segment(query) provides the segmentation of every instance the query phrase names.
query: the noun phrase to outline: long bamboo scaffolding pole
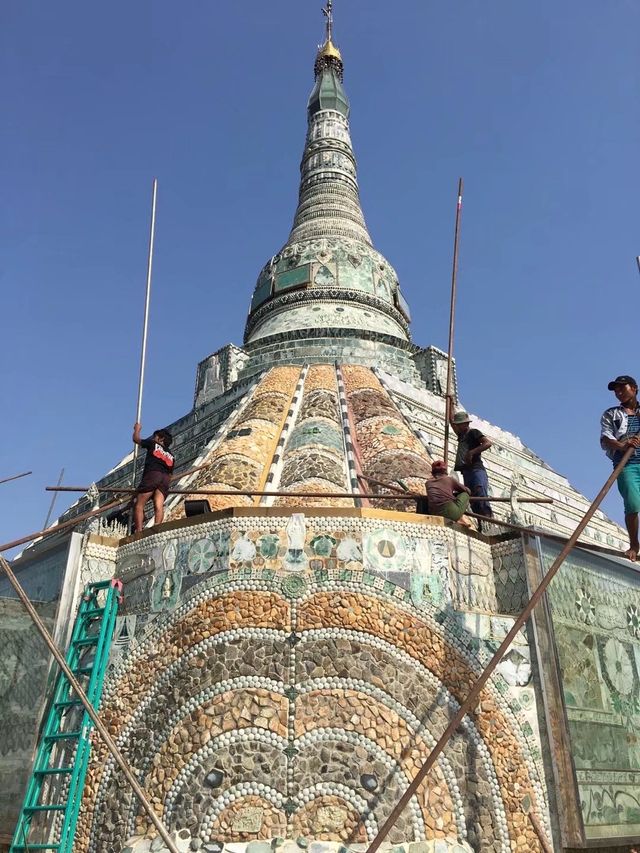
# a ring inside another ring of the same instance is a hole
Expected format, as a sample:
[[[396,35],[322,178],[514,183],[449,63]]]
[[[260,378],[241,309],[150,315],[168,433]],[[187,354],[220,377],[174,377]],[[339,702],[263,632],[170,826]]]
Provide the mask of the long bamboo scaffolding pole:
[[[156,814],[144,790],[137,781],[125,759],[113,740],[101,719],[96,712],[84,690],[67,664],[62,653],[58,648],[5,558],[0,555],[0,566],[4,571],[17,595],[26,609],[34,624],[56,661],[68,680],[95,726],[107,748],[123,773],[147,815],[171,853],[179,853],[167,830]]]
[[[497,518],[484,516],[468,511],[464,515],[490,524],[500,526],[515,532],[524,533],[533,537],[549,539],[563,544],[568,541],[568,537],[545,530],[533,527],[528,527],[511,522],[507,522]],[[621,557],[620,551],[591,543],[583,540],[577,543],[577,547],[597,553],[618,557]]]
[[[554,853],[554,852],[547,838],[543,828],[537,816],[534,812],[529,812],[529,819],[543,850],[543,853]]]
[[[387,500],[407,500],[425,498],[424,494],[409,492],[403,492],[399,494],[383,495],[376,493],[360,493],[356,494],[344,492],[299,492],[252,490],[188,489],[169,489],[167,494],[181,495],[254,496],[295,497],[314,498],[318,497],[331,498],[353,498],[360,497],[375,498]],[[138,490],[127,487],[97,487],[98,492],[109,494],[136,494]],[[53,492],[86,492],[88,488],[73,486],[48,486],[45,490]],[[512,499],[505,497],[476,497],[471,496],[470,501],[483,501],[508,502]],[[523,498],[518,502],[537,503],[554,503],[552,498]]]
[[[445,403],[444,444],[443,458],[448,469],[449,436],[453,397],[452,386],[452,360],[454,340],[456,299],[457,291],[458,255],[460,225],[462,208],[463,179],[459,178],[455,225],[451,288],[449,330],[447,357],[447,370]]]
[[[49,525],[50,520],[52,516],[58,493],[54,493],[49,508],[47,515],[44,522],[43,527],[46,529]],[[58,480],[57,487],[61,486],[64,475],[65,468],[62,468]]]
[[[152,195],[150,229],[148,253],[145,299],[143,322],[139,376],[136,412],[136,424],[141,421],[142,404],[146,359],[149,313],[155,233],[156,205],[158,180],[154,177],[152,188]],[[135,483],[139,446],[134,443],[132,477],[132,484]]]
[[[25,477],[32,474],[32,471],[28,471],[20,474],[0,479],[0,484],[1,484]]]
[[[499,519],[495,517],[488,518],[468,511],[464,514],[472,518],[507,528],[516,532],[525,533],[535,537],[546,538],[563,543],[567,542],[567,537],[547,531],[521,525]],[[583,541],[579,543],[579,547],[583,549],[619,557],[619,551]],[[364,475],[359,475],[368,481],[400,492],[405,495],[419,497],[415,493],[407,491],[393,484],[383,482]],[[521,502],[554,503],[553,499],[523,499],[517,501]],[[510,501],[510,498],[486,498],[488,500]],[[484,498],[470,498],[474,500],[484,500]]]
[[[99,508],[79,515],[65,522],[52,526],[0,545],[0,553],[29,542],[55,534],[70,528],[87,519],[124,505],[130,501],[117,500],[110,502]]]
[[[408,498],[425,498],[424,494],[418,493],[391,483],[387,483],[365,475],[358,475],[363,479],[371,483],[385,488],[392,489]],[[511,502],[511,497],[502,497],[482,496],[478,497],[470,496],[470,501]],[[527,498],[518,498],[517,502],[536,503],[554,503],[554,499],[550,498],[536,498],[531,497]],[[379,495],[377,496],[387,498],[387,495]]]
[[[635,447],[629,447],[606,481],[596,497],[545,575],[524,609],[477,680],[420,769],[407,788],[368,848],[367,853],[374,853],[380,846],[427,775],[468,712],[476,706],[480,693],[509,648],[512,642],[530,616],[564,561],[575,545],[580,535],[597,510],[599,506],[631,456],[635,451]]]

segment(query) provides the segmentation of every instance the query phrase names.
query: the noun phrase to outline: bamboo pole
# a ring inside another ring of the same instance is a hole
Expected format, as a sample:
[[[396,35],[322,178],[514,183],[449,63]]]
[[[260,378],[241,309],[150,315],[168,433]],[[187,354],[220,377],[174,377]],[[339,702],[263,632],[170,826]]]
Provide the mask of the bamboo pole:
[[[147,272],[141,350],[139,377],[136,413],[136,423],[141,422],[142,402],[146,361],[146,357],[151,286],[155,230],[157,189],[158,181],[154,177],[152,188],[152,196],[150,230],[148,254]],[[137,464],[139,449],[138,445],[134,444],[132,476],[132,484],[135,483]]]
[[[426,495],[407,491],[400,494],[383,495],[376,493],[360,493],[356,494],[343,492],[299,492],[252,490],[240,490],[192,489],[169,489],[167,494],[174,495],[246,496],[293,497],[315,498],[319,497],[330,498],[354,498],[358,497],[375,498],[387,500],[406,500],[424,498]],[[127,487],[97,487],[98,492],[109,494],[136,494],[138,490]],[[60,492],[86,492],[88,488],[73,486],[47,486],[45,491]],[[470,501],[483,501],[508,502],[512,499],[505,497],[477,497],[471,496]],[[537,503],[554,503],[552,498],[522,498],[518,502]]]
[[[0,484],[1,484],[25,477],[32,474],[32,471],[28,471],[20,474],[0,479]]]
[[[495,517],[488,518],[484,516],[467,511],[464,515],[483,521],[507,528],[516,532],[524,533],[539,538],[546,538],[563,543],[567,541],[567,537],[544,530],[539,530],[532,527],[527,527],[502,520]],[[619,557],[619,551],[583,541],[578,544],[580,548]],[[364,475],[360,475],[365,480],[390,488],[409,496],[415,495],[411,492],[405,492],[395,485],[386,483]],[[553,499],[523,499],[518,502],[554,503]],[[470,498],[476,500],[499,500],[510,501],[510,498]]]
[[[443,458],[448,469],[449,436],[453,397],[452,388],[452,359],[454,340],[456,298],[457,290],[458,253],[460,224],[462,207],[463,179],[459,178],[455,225],[451,288],[449,331],[447,359],[447,371],[445,405],[444,442]]]
[[[407,497],[424,498],[425,495],[397,486],[392,483],[387,483],[365,475],[361,474],[361,478],[373,484],[386,488],[392,489]],[[510,502],[511,497],[478,497],[470,496],[470,500],[477,501]],[[554,503],[553,498],[534,498],[518,498],[518,502],[537,503]],[[386,495],[378,497],[391,497]]]
[[[544,853],[554,853],[554,852],[547,838],[543,828],[537,816],[534,812],[528,812],[529,819],[541,845]]]
[[[169,835],[167,830],[156,814],[143,789],[139,784],[101,719],[96,712],[84,690],[67,664],[62,654],[26,594],[5,558],[0,555],[0,566],[4,571],[16,593],[25,607],[34,624],[60,668],[62,670],[95,726],[107,748],[122,771],[146,813],[171,853],[179,853],[178,849],[174,844]]]
[[[46,518],[43,527],[45,529],[49,526],[49,522],[51,518],[57,497],[57,492],[52,497],[52,498]],[[64,474],[65,469],[62,467],[58,480],[57,487],[61,486]]]
[[[0,553],[10,550],[15,547],[68,529],[87,519],[128,503],[128,501],[115,500],[97,509],[86,512],[67,521],[36,532],[0,545]]]
[[[490,661],[475,682],[472,688],[418,772],[411,782],[369,846],[366,853],[376,852],[427,775],[468,712],[476,706],[479,695],[492,674],[508,650],[512,642],[529,618],[567,556],[575,545],[580,535],[597,510],[599,506],[631,456],[636,451],[632,446],[625,453],[607,480],[534,592],[525,608],[516,620]]]
[[[483,522],[498,525],[514,531],[515,532],[524,533],[533,537],[549,539],[560,543],[564,543],[568,541],[568,537],[545,530],[538,529],[534,527],[528,527],[504,521],[495,517],[489,517],[476,514],[468,511],[465,515]],[[620,551],[610,548],[581,540],[577,543],[577,547],[597,553],[618,557],[620,557]]]

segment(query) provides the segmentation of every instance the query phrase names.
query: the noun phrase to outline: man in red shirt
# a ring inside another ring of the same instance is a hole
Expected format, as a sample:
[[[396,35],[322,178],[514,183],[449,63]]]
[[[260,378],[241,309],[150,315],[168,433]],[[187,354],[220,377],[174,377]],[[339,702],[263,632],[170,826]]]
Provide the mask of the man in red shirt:
[[[469,505],[470,489],[461,483],[454,477],[448,476],[445,461],[439,460],[432,463],[432,479],[426,481],[426,489],[430,514],[439,515],[468,527],[471,527],[471,521],[464,515]]]
[[[150,439],[140,439],[141,423],[135,423],[132,438],[134,443],[145,449],[147,453],[141,481],[138,485],[134,508],[134,527],[136,532],[142,530],[144,522],[144,507],[147,501],[152,497],[154,506],[154,524],[159,524],[163,521],[164,513],[164,501],[168,492],[176,457],[169,450],[173,436],[165,429],[155,431]]]

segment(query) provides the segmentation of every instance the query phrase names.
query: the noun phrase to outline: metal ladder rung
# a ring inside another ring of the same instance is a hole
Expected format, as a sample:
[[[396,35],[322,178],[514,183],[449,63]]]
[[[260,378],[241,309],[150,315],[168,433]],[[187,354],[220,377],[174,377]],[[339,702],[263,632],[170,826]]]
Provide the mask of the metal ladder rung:
[[[77,647],[84,647],[94,645],[96,645],[99,639],[98,635],[97,635],[83,639],[77,640],[72,644]]]
[[[100,615],[104,613],[104,608],[93,608],[83,612],[78,615],[83,619],[90,618],[95,618]]]
[[[45,736],[44,741],[54,740],[75,739],[80,737],[82,731],[73,731],[71,732],[61,732]]]
[[[28,851],[37,850],[60,850],[60,844],[32,843],[27,844],[29,845],[19,844],[14,844],[11,849],[16,851],[20,850]]]
[[[39,770],[34,770],[34,775],[40,775],[44,776],[47,775],[64,774],[73,772],[73,767],[54,767],[52,768],[41,769]]]
[[[74,675],[83,674],[87,674],[91,673],[93,669],[93,665],[89,666],[79,667],[75,669],[71,669]]]
[[[67,708],[75,706],[82,705],[82,701],[79,699],[69,699],[67,700],[61,700],[54,703],[54,707],[58,709],[59,708]]]
[[[47,805],[42,805],[26,806],[24,810],[26,812],[33,812],[56,811],[64,811],[66,808],[66,802],[65,804]]]

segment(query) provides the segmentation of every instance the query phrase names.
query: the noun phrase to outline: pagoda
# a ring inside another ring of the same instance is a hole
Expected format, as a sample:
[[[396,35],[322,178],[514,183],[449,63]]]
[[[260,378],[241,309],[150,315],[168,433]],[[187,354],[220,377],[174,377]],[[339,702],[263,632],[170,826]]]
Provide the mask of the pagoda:
[[[493,441],[486,457],[497,523],[481,534],[417,512],[415,498],[443,451],[447,353],[411,340],[410,313],[393,266],[373,247],[360,202],[341,52],[334,42],[332,2],[327,3],[325,39],[315,55],[297,207],[288,239],[257,276],[242,345],[227,344],[197,366],[193,409],[171,425],[177,472],[164,523],[130,537],[114,511],[36,541],[13,562],[15,570],[61,645],[66,647],[85,585],[119,577],[124,586],[104,676],[101,716],[179,849],[217,853],[335,853],[366,850],[590,503],[514,435],[473,414],[473,423]],[[640,831],[640,583],[631,564],[615,555],[624,548],[624,531],[599,512],[479,698],[390,832],[383,848],[401,853],[478,853],[592,849],[627,850]],[[0,809],[15,823],[47,691],[47,657],[26,640],[26,617],[2,587],[4,647],[10,649],[13,680],[5,684],[0,755]],[[165,848],[95,730],[72,844],[76,853],[139,853]],[[60,524],[114,500],[109,490],[132,485],[133,457],[130,453],[59,518]],[[55,819],[42,833],[55,840]]]

